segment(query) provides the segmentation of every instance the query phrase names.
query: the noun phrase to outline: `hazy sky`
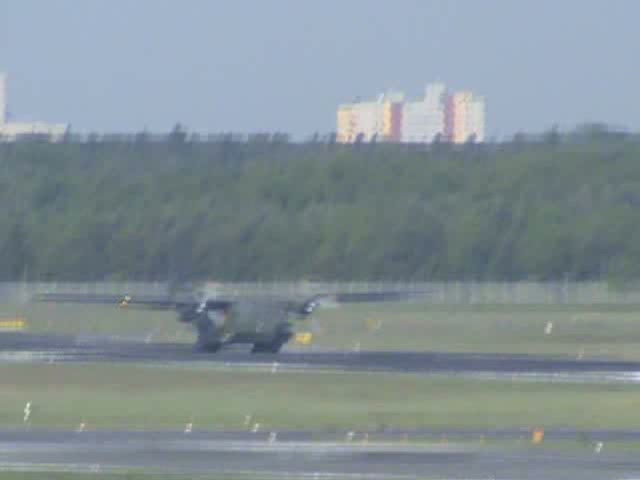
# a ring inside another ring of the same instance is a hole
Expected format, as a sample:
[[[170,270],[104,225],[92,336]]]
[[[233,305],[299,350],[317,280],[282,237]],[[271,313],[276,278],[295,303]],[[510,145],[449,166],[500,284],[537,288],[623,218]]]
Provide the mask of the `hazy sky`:
[[[317,131],[326,132],[335,129],[335,106],[358,96],[366,98],[391,88],[405,91],[411,98],[420,96],[425,83],[439,79],[455,89],[469,89],[487,97],[488,135],[501,136],[520,131],[540,131],[556,124],[567,127],[586,121],[601,121],[640,130],[640,0],[627,0],[118,0],[0,0],[0,69],[10,73],[10,110],[14,119],[70,122],[75,131],[167,131],[178,121],[197,131],[287,131],[299,138]]]

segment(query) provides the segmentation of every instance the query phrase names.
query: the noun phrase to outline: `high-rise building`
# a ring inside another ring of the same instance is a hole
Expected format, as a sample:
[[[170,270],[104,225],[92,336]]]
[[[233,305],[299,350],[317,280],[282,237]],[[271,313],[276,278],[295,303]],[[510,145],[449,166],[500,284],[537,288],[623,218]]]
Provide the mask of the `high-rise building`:
[[[401,126],[402,106],[404,98],[402,94],[395,92],[390,92],[386,94],[381,94],[376,101],[366,102],[356,102],[339,106],[337,114],[337,140],[341,143],[353,143],[357,141],[401,141]]]
[[[402,130],[403,106],[402,98],[398,96],[390,99],[384,103],[383,118],[383,131],[382,140],[390,142],[401,142]]]
[[[354,143],[360,141],[370,141],[382,133],[383,115],[382,105],[375,102],[357,102],[355,103],[341,105],[338,109],[338,127],[337,140],[342,143]]]
[[[356,128],[353,108],[352,104],[339,105],[337,112],[337,131],[336,138],[339,143],[351,143],[355,142]]]
[[[404,104],[402,119],[402,142],[411,143],[431,143],[435,138],[444,135],[446,98],[446,88],[444,84],[438,83],[432,84],[426,86],[424,99],[416,102],[408,102]]]
[[[7,121],[7,75],[0,72],[0,125],[4,125]]]
[[[376,101],[364,102],[356,102],[339,106],[337,114],[337,141],[343,143],[352,143],[358,141],[371,141],[375,139],[379,141],[413,143],[430,143],[437,139],[458,143],[470,141],[483,142],[485,137],[485,100],[469,92],[448,93],[445,85],[440,83],[426,85],[424,99],[407,103],[402,93],[394,92],[382,95]]]
[[[449,97],[447,104],[445,135],[450,142],[457,143],[464,143],[470,141],[479,142],[483,142],[485,138],[485,103],[484,98],[475,96],[472,92],[465,91],[455,93]]]

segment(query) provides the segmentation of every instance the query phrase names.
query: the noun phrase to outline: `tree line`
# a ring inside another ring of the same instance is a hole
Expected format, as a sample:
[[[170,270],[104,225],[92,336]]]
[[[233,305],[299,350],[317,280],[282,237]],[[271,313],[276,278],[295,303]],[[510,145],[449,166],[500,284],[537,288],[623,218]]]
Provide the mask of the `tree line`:
[[[190,142],[185,136],[174,135],[161,142],[119,141],[46,143],[37,141],[0,144],[0,280],[160,280],[182,278],[229,281],[310,280],[411,280],[636,279],[640,271],[640,140],[591,129],[569,139],[551,131],[544,141],[529,142],[522,138],[501,144],[452,146],[447,144],[417,145],[362,144],[346,146],[329,142],[243,141]]]

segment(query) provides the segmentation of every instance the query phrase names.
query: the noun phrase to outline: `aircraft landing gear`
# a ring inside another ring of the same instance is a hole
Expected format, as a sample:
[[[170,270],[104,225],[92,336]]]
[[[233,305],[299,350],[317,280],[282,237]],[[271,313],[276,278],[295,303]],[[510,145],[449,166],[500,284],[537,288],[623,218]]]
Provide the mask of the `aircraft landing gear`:
[[[196,348],[198,351],[212,353],[216,353],[221,348],[222,344],[219,342],[212,342],[198,341],[196,344]]]
[[[255,343],[252,348],[251,353],[278,353],[284,344],[287,340],[279,339],[275,341],[270,343]]]

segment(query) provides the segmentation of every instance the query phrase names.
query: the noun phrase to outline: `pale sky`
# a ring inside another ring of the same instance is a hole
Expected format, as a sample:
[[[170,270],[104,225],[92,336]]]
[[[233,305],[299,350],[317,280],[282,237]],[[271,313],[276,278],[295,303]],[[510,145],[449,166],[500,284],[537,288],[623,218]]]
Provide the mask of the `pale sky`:
[[[371,98],[388,89],[402,90],[414,99],[421,95],[426,82],[443,81],[453,89],[468,89],[486,97],[488,135],[502,137],[520,131],[539,132],[556,124],[563,127],[596,120],[640,132],[640,0],[127,0],[0,0],[0,70],[10,74],[10,111],[14,120],[40,120],[71,123],[74,131],[168,131],[178,120],[191,130],[206,132],[286,131],[298,138],[335,129],[335,107],[356,97]]]

